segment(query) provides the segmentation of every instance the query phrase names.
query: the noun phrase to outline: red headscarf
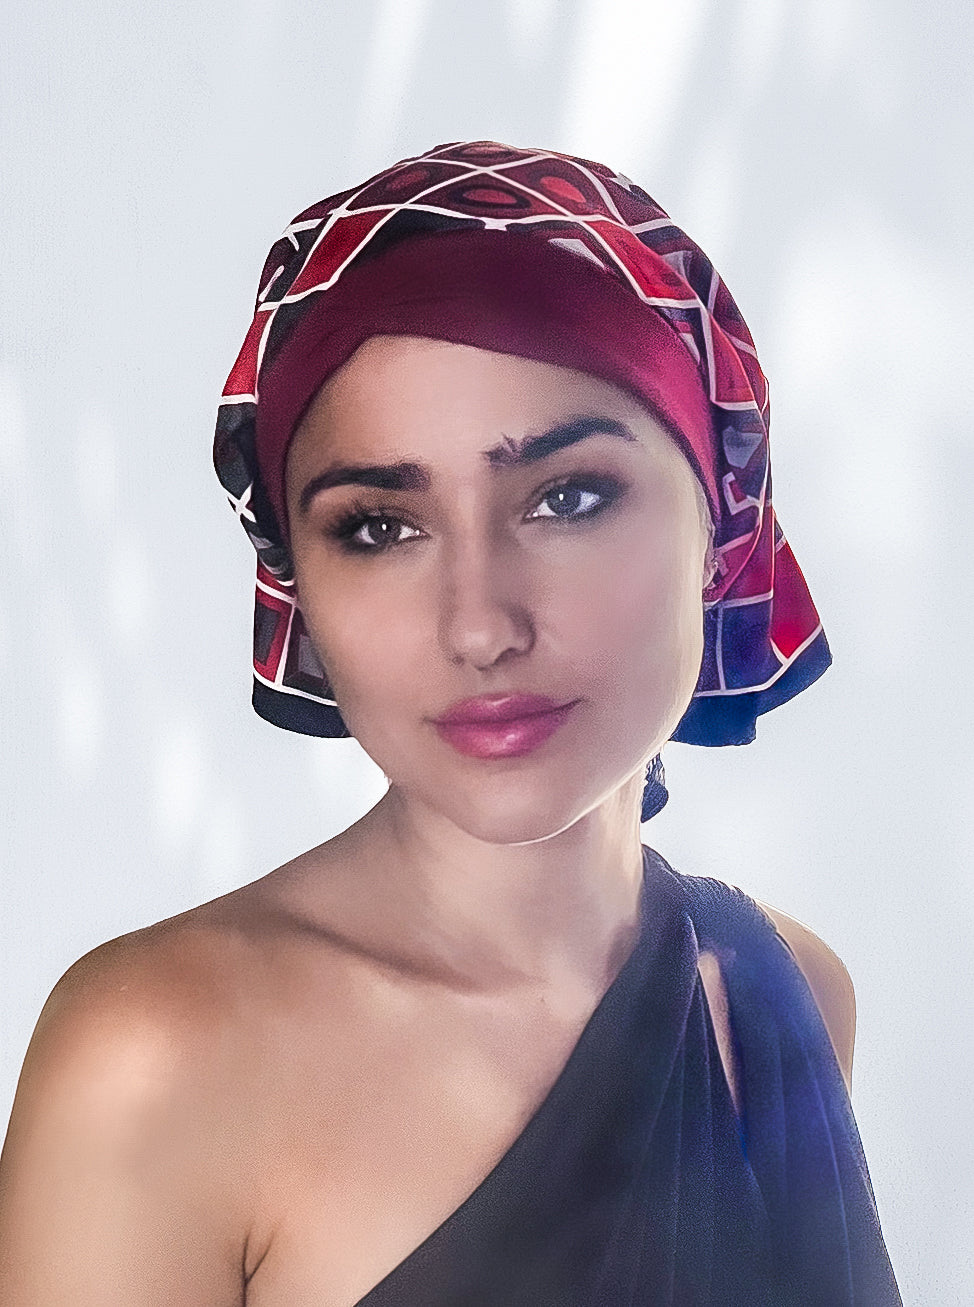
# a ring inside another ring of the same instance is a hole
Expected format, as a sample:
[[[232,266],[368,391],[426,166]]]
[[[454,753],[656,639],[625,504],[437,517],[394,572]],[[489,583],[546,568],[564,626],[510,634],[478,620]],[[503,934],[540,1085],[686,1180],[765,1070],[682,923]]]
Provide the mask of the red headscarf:
[[[365,341],[376,334],[424,336],[575,368],[629,389],[659,416],[682,447],[706,489],[713,519],[719,517],[719,493],[714,477],[714,434],[709,405],[695,363],[659,314],[649,314],[625,286],[600,266],[547,242],[513,240],[500,231],[427,233],[402,239],[376,258],[351,265],[326,295],[316,298],[276,353],[263,364],[256,420],[256,452],[263,482],[285,536],[289,530],[283,487],[287,448],[306,408],[325,380]]]
[[[223,394],[214,449],[216,471],[258,552],[254,645],[254,706],[263,717],[285,728],[318,735],[347,736],[345,727],[294,602],[282,477],[288,442],[319,386],[371,335],[423,335],[529,357],[589,372],[630,390],[650,408],[678,440],[705,489],[715,524],[717,576],[704,595],[705,651],[695,695],[673,738],[699,744],[745,743],[754,738],[756,716],[789,699],[822,674],[831,660],[816,610],[771,506],[767,388],[746,323],[706,256],[642,190],[603,165],[550,152],[519,150],[487,141],[440,146],[302,212],[273,246],[264,267],[253,322]]]

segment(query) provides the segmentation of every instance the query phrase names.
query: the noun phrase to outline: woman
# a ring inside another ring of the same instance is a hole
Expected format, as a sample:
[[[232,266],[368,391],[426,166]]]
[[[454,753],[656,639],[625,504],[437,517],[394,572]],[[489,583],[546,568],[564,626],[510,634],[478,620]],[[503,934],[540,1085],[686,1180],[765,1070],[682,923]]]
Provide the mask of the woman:
[[[598,163],[479,142],[435,148],[299,215],[268,256],[251,329],[224,392],[214,452],[218,474],[258,551],[254,707],[284,729],[357,738],[390,779],[385,797],[349,830],[237,892],[95,950],[61,980],[41,1017],[22,1075],[2,1167],[0,1297],[22,1303],[382,1307],[389,1304],[615,1307],[624,1304],[898,1304],[849,1097],[855,1000],[842,964],[808,929],[717,881],[680,875],[640,842],[639,826],[666,801],[658,752],[669,737],[701,744],[747,743],[757,717],[805,688],[830,662],[818,617],[771,507],[766,388],[744,320],[704,255],[641,190]]]

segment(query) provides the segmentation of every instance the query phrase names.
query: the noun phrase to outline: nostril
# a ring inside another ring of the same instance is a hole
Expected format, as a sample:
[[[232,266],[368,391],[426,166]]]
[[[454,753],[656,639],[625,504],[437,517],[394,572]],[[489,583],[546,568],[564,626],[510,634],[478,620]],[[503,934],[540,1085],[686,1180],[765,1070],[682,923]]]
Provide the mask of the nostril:
[[[493,666],[503,658],[528,651],[534,643],[534,627],[529,615],[519,603],[493,599],[468,592],[457,601],[445,604],[440,637],[448,654],[455,662],[469,662],[480,668]]]

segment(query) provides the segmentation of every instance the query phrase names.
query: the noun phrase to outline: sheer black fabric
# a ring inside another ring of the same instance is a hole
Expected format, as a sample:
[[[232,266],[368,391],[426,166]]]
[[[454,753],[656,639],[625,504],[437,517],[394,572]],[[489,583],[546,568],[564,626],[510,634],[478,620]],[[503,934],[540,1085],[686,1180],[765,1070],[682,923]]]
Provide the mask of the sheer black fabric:
[[[365,1307],[901,1307],[849,1098],[825,1027],[803,976],[769,919],[746,894],[718,881],[677,874],[654,852],[644,847],[642,930],[634,950],[599,1004],[546,1099],[507,1153],[462,1205],[356,1305]],[[744,1119],[735,1113],[697,967],[698,952],[708,946],[719,952],[743,1078]]]

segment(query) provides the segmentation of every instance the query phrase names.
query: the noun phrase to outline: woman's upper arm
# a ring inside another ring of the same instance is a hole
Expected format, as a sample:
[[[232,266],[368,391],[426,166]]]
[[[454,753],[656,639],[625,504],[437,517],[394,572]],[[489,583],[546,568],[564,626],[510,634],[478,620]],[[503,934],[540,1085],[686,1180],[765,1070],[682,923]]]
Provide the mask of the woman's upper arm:
[[[789,946],[807,982],[822,1016],[850,1094],[856,1025],[856,1003],[853,982],[842,961],[823,940],[802,923],[782,912],[761,903],[761,907],[772,920],[778,932]]]
[[[186,1038],[184,1014],[173,1011],[164,998],[110,960],[100,964],[87,961],[81,977],[70,972],[55,989],[39,1021],[23,1068],[0,1165],[0,1301],[24,1307],[123,1307],[238,1307],[243,1298],[241,1260],[224,1191],[225,1173],[214,1153],[213,1121],[190,1073],[192,1038]]]

